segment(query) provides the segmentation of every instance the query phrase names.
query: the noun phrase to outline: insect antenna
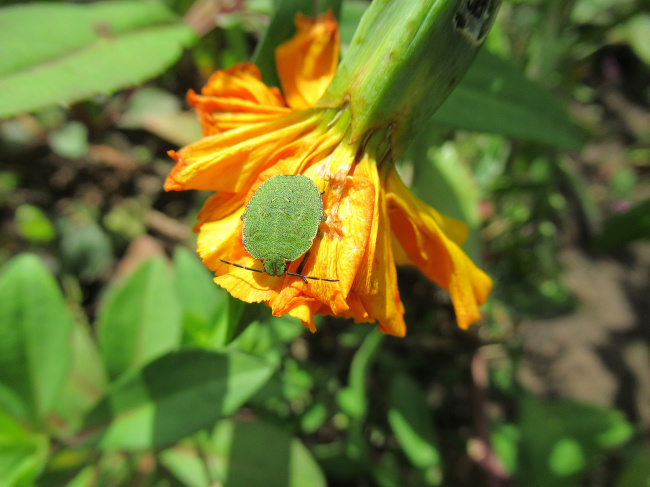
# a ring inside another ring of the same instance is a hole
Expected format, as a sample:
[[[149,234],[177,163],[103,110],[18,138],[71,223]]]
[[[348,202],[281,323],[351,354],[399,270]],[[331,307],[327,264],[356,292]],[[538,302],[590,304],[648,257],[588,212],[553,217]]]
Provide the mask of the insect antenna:
[[[224,259],[218,259],[222,262],[231,265],[248,270],[254,271],[260,273],[265,273],[265,271],[244,266],[238,264],[223,260]]]

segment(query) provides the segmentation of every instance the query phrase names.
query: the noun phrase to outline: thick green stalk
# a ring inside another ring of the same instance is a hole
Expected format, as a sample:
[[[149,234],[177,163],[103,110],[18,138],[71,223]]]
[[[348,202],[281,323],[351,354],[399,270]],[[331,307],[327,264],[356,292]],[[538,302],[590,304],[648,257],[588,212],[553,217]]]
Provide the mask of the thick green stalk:
[[[499,0],[374,0],[362,19],[348,51],[330,86],[316,106],[323,107],[337,107],[349,102],[353,119],[353,139],[359,138],[370,131],[390,126],[393,157],[398,157],[419,128],[426,122],[449,94],[468,69],[492,24],[498,8]]]

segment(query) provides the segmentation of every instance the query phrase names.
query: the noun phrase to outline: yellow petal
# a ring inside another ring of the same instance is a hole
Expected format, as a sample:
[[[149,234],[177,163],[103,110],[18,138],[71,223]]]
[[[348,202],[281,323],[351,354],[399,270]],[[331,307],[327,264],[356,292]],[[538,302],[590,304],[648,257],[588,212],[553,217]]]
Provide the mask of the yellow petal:
[[[464,329],[481,317],[478,307],[486,301],[492,286],[492,281],[483,271],[476,267],[455,241],[448,237],[445,232],[446,227],[458,231],[458,225],[448,218],[442,219],[437,212],[415,197],[402,182],[395,171],[391,169],[387,181],[387,204],[391,229],[409,259],[436,283],[450,292],[459,326]]]
[[[292,39],[280,45],[276,50],[276,64],[286,101],[291,108],[298,110],[312,108],[325,91],[333,78],[339,61],[339,34],[337,24],[333,14],[329,11],[314,20],[299,14],[296,18],[297,33]]]

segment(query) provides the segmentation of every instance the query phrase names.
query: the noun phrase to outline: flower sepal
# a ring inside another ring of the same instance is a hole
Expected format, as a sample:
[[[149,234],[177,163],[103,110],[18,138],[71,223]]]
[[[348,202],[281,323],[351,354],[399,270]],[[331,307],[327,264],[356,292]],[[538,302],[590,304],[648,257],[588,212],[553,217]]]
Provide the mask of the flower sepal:
[[[374,0],[364,15],[349,48],[329,88],[318,102],[317,107],[337,107],[349,102],[353,116],[352,140],[378,128],[391,127],[391,143],[394,160],[400,155],[418,130],[443,102],[466,72],[483,42],[496,16],[499,0]]]

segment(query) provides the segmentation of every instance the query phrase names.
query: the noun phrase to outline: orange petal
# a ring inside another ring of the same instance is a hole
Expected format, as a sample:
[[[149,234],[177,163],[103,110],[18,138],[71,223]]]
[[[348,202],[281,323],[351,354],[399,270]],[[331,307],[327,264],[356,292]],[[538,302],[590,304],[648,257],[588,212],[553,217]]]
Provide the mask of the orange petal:
[[[454,224],[452,219],[444,218],[430,207],[415,197],[401,180],[395,171],[391,170],[387,179],[387,204],[391,229],[410,260],[435,282],[450,292],[459,326],[464,329],[481,317],[478,307],[486,301],[492,287],[492,281],[483,271],[476,267],[455,241],[444,232],[449,228],[457,232],[459,223]]]
[[[201,224],[199,228],[199,234],[197,240],[197,251],[207,267],[217,274],[221,274],[230,271],[229,265],[221,263],[219,258],[251,267],[255,266],[255,262],[251,257],[243,263],[239,260],[248,256],[241,242],[241,215],[244,209],[242,197],[231,196],[234,201],[234,211],[227,215],[221,215],[221,218]]]
[[[225,70],[220,70],[214,73],[203,88],[201,94],[207,97],[213,97],[230,98],[247,101],[257,105],[282,107],[286,106],[281,94],[277,88],[270,88],[263,83],[261,79],[261,74],[259,70],[254,64],[249,62],[237,64]]]
[[[316,175],[317,167],[313,166],[304,174],[314,180],[318,187],[325,190],[325,211],[328,216],[327,220],[321,227],[321,233],[316,238],[312,247],[310,256],[303,271],[304,275],[340,279],[337,283],[322,281],[309,282],[308,293],[329,307],[333,314],[337,315],[347,311],[349,307],[346,301],[347,296],[353,284],[359,268],[363,261],[372,221],[373,203],[375,198],[374,189],[368,180],[357,178],[349,178],[338,202],[324,180]]]
[[[380,179],[375,161],[371,156],[366,155],[356,166],[352,176],[369,180],[375,189],[375,197],[371,228],[365,255],[352,289],[361,302],[363,311],[374,320],[378,321],[380,331],[397,336],[405,336],[406,328],[403,318],[404,311],[397,286],[397,279],[391,243],[391,237],[386,210],[385,196],[380,183]]]
[[[280,45],[276,50],[276,66],[286,100],[289,106],[296,110],[312,108],[325,91],[333,78],[339,61],[339,34],[336,20],[330,11],[313,20],[298,13],[295,21],[297,29],[296,35],[290,40]]]
[[[165,191],[193,189],[217,191],[239,192],[246,188],[250,188],[263,170],[290,156],[304,157],[300,150],[311,141],[308,137],[300,139],[314,131],[321,121],[322,112],[314,111],[293,113],[268,123],[258,124],[203,138],[177,152],[170,151],[169,155],[175,159],[176,163],[165,183]],[[288,153],[289,147],[292,152]]]
[[[253,102],[229,98],[209,97],[198,95],[190,90],[187,97],[189,104],[195,107],[202,127],[204,136],[213,135],[249,125],[274,120],[292,111],[289,108],[254,104]]]
[[[195,108],[205,136],[212,135],[255,123],[260,123],[272,120],[290,112],[277,88],[269,88],[261,80],[261,75],[258,68],[251,63],[242,63],[225,70],[216,71],[203,88],[201,96],[190,90],[187,97],[189,104]]]

